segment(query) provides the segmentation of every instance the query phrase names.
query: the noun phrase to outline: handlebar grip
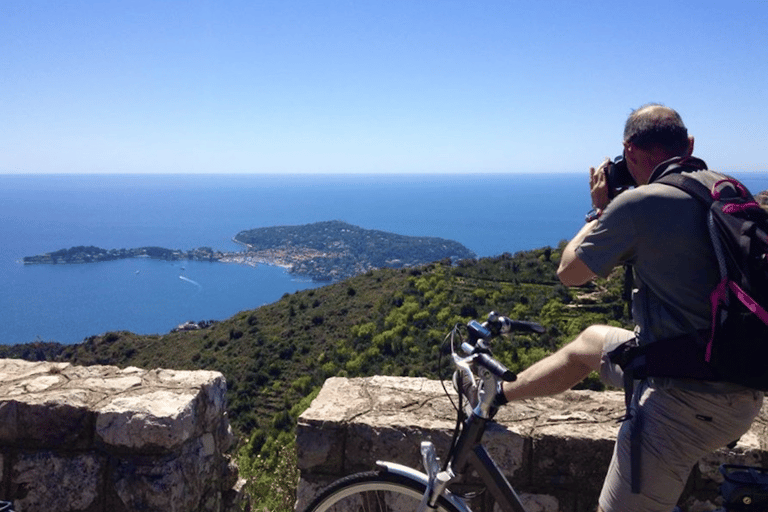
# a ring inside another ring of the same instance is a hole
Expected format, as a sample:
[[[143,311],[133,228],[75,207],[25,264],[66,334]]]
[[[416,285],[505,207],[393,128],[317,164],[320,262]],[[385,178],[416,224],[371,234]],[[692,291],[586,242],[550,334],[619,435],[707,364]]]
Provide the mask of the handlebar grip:
[[[547,330],[540,324],[535,322],[527,321],[520,321],[510,320],[512,326],[509,331],[526,331],[538,333],[540,334],[545,332]]]
[[[507,334],[511,332],[533,332],[541,334],[545,332],[545,328],[541,325],[535,322],[517,320],[513,320],[505,316],[500,315],[493,310],[488,316],[487,322],[484,325],[488,326],[496,335],[501,334]]]
[[[477,355],[476,362],[487,369],[492,373],[501,379],[507,382],[511,382],[516,380],[516,374],[510,370],[503,364],[485,353],[478,353]]]

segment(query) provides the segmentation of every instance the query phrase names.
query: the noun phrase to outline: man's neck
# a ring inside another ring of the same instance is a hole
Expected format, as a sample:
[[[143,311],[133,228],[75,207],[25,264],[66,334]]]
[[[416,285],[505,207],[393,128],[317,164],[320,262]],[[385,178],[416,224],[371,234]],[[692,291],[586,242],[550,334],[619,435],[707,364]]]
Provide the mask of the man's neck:
[[[669,159],[662,162],[655,167],[648,180],[648,183],[652,183],[665,175],[692,169],[699,170],[707,169],[706,163],[702,160],[693,156],[683,157],[678,156]]]

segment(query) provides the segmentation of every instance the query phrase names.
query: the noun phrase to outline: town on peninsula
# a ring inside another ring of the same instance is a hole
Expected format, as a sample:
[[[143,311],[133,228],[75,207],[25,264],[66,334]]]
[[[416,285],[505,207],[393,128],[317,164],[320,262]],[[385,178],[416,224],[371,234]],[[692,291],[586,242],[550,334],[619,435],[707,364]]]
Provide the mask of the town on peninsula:
[[[79,246],[23,258],[23,264],[74,264],[93,263],[132,258],[147,258],[170,261],[188,260],[244,264],[252,266],[263,264],[283,267],[290,273],[317,281],[335,281],[345,279],[378,268],[399,268],[416,266],[448,258],[454,260],[476,258],[475,254],[460,243],[442,238],[405,236],[382,231],[366,229],[340,221],[326,221],[306,225],[266,227],[242,231],[232,239],[243,246],[243,250],[229,252],[203,247],[187,250],[170,249],[159,247],[144,247],[128,249],[107,249],[91,246]]]

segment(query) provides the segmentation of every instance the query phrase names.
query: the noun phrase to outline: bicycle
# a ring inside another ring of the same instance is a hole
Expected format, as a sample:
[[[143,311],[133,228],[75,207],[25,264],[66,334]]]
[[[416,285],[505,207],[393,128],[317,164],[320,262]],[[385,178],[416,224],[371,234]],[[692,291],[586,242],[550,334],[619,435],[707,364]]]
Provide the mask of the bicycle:
[[[462,326],[457,324],[448,335],[453,363],[456,367],[453,381],[458,397],[456,426],[446,459],[441,467],[433,442],[421,442],[422,459],[425,472],[393,462],[377,461],[378,470],[354,474],[337,480],[318,494],[302,512],[385,512],[408,511],[472,512],[467,501],[477,496],[454,492],[448,487],[471,469],[475,470],[485,489],[491,493],[500,510],[511,512],[527,512],[519,496],[482,444],[483,435],[496,414],[500,404],[498,397],[502,383],[516,380],[516,375],[491,355],[490,343],[493,338],[515,332],[544,333],[544,328],[540,324],[524,321],[515,321],[492,312],[482,324],[473,319],[466,326],[466,338],[458,345],[464,356],[457,352],[456,340]],[[725,482],[719,487],[724,506],[714,512],[759,511],[768,509],[768,468],[725,465],[719,467]],[[679,506],[672,512],[680,512]]]
[[[378,461],[378,470],[351,475],[336,481],[317,495],[303,512],[366,511],[388,512],[411,511],[471,512],[466,500],[472,497],[451,491],[448,487],[470,469],[475,470],[502,510],[514,512],[526,512],[520,498],[482,444],[482,436],[498,410],[498,396],[503,382],[514,381],[517,376],[492,356],[490,341],[498,336],[520,332],[544,333],[542,325],[533,322],[513,320],[491,311],[484,323],[473,320],[466,325],[466,336],[460,342],[462,325],[457,323],[446,338],[450,343],[451,355],[455,369],[453,382],[458,392],[457,419],[452,441],[446,458],[441,467],[434,444],[430,441],[423,441],[420,448],[425,472],[392,462]]]

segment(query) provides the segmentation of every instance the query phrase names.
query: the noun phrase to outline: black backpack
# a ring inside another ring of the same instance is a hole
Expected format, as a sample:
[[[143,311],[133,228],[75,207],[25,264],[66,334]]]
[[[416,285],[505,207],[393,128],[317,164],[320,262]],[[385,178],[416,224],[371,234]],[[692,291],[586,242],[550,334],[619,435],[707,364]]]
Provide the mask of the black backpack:
[[[620,421],[632,418],[632,402],[634,382],[649,377],[683,378],[732,383],[763,391],[768,390],[768,212],[761,207],[742,184],[730,177],[719,182],[711,190],[690,175],[673,172],[653,181],[681,189],[707,206],[707,224],[720,269],[721,281],[710,294],[711,310],[711,327],[702,333],[689,324],[689,334],[638,346],[636,339],[623,344],[609,354],[611,361],[623,369],[627,413]],[[633,424],[630,435],[631,466],[630,470],[632,493],[640,493],[640,429]],[[704,162],[696,159],[675,163],[667,170],[706,169]]]
[[[690,378],[702,380],[729,382],[764,391],[768,389],[768,212],[760,206],[746,188],[735,179],[727,178],[717,183],[711,191],[696,179],[687,174],[673,173],[665,175],[654,181],[679,188],[706,205],[708,209],[707,220],[711,239],[720,269],[721,281],[710,294],[711,310],[711,328],[705,332],[695,330],[692,326],[688,335],[652,343],[640,347],[630,344],[620,347],[611,354],[611,360],[625,370],[625,380],[655,377]]]
[[[656,181],[677,187],[709,206],[707,220],[711,238],[720,269],[721,280],[710,296],[712,318],[710,331],[704,349],[704,360],[712,369],[717,380],[735,383],[759,390],[768,390],[768,212],[760,206],[746,188],[735,179],[727,178],[716,183],[711,190],[687,174],[668,174]]]

